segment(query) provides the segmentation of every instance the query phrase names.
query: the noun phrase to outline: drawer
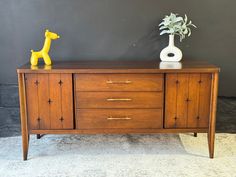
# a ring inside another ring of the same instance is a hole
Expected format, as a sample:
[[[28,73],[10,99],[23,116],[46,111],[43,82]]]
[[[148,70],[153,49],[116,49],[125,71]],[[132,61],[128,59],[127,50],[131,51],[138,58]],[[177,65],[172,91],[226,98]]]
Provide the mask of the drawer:
[[[79,91],[162,91],[163,89],[163,74],[76,74],[75,78],[76,84],[76,90]]]
[[[76,92],[76,107],[79,108],[162,108],[163,106],[163,92]]]
[[[79,129],[97,129],[104,128],[102,129],[109,128],[158,128],[158,129],[162,128],[163,119],[162,114],[162,109],[77,109],[76,116],[76,128]]]

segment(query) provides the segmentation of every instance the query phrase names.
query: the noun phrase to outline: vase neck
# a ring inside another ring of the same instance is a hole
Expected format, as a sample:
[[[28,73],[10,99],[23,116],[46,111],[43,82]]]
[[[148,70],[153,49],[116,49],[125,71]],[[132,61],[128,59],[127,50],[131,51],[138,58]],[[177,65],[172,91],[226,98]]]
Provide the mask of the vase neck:
[[[174,35],[169,35],[169,46],[174,46]]]

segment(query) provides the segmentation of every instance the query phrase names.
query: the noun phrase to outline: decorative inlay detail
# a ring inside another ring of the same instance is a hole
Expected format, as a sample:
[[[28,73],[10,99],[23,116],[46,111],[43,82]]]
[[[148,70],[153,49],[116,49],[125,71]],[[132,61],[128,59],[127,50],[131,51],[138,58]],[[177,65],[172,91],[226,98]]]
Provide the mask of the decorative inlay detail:
[[[37,87],[39,83],[39,82],[37,79],[35,82],[34,82]]]
[[[49,97],[48,103],[51,104],[52,102],[52,101]]]
[[[192,101],[188,98],[187,97],[186,102]]]
[[[64,83],[60,80],[58,83],[60,86]]]

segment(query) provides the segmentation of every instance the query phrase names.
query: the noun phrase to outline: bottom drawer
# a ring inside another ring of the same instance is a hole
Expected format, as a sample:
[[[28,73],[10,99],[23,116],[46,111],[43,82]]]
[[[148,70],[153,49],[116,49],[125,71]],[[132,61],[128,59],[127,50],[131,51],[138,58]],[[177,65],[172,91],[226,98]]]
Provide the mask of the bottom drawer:
[[[163,122],[162,109],[77,109],[76,118],[76,128],[79,129],[98,129],[103,128],[105,129],[114,128],[157,128],[159,129],[163,127]]]

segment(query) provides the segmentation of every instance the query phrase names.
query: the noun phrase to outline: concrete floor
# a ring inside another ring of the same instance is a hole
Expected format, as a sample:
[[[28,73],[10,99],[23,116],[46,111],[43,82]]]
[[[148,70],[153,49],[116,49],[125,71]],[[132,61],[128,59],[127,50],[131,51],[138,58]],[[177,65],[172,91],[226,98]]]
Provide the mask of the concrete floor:
[[[211,160],[208,156],[207,134],[200,134],[196,138],[190,132],[183,134],[148,134],[142,135],[138,134],[132,135],[48,135],[37,141],[36,136],[31,136],[30,141],[30,145],[28,157],[28,161],[22,161],[21,140],[21,136],[0,138],[0,176],[3,177],[179,177],[235,177],[236,171],[236,134],[222,133],[216,134],[215,143],[215,158]]]
[[[217,112],[216,129],[217,132],[224,133],[236,133],[236,99],[235,97],[229,98],[231,97],[219,97],[218,101]]]
[[[236,133],[236,98],[223,97],[219,97],[218,102],[217,118],[216,125],[216,132],[221,133]],[[8,125],[0,125],[0,137],[2,137],[15,136],[20,135],[20,128],[19,121],[14,121],[17,123],[11,122],[10,127],[8,123]]]

